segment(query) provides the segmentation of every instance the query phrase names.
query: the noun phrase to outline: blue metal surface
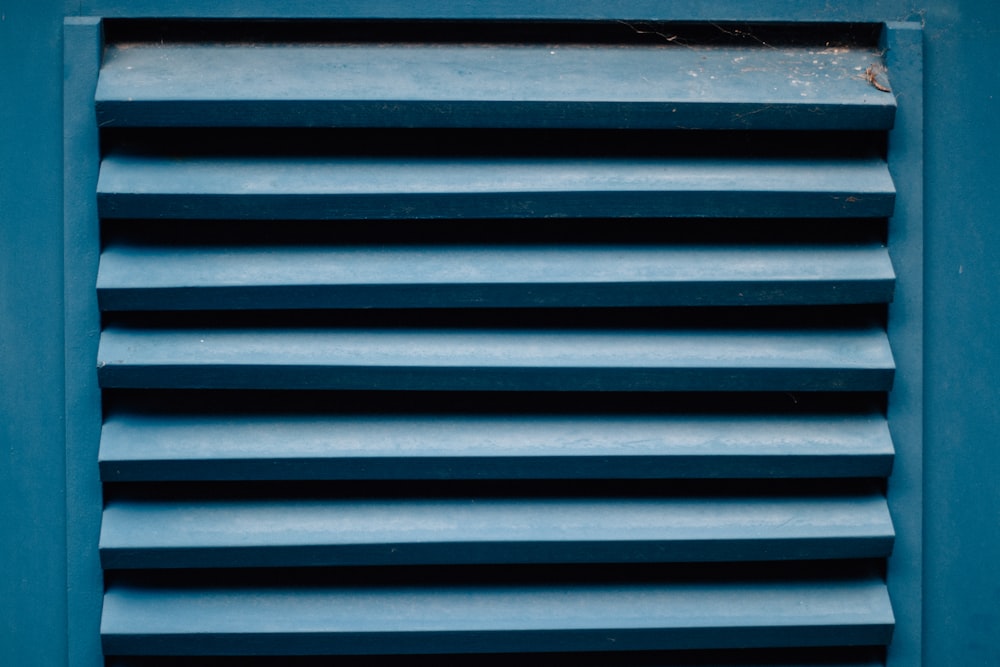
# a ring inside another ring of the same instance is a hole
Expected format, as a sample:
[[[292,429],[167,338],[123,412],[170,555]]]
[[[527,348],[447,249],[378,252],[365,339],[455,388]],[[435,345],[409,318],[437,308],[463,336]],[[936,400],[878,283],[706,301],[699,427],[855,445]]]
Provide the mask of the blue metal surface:
[[[884,161],[877,159],[844,159],[576,158],[253,158],[190,158],[112,153],[103,159],[98,187],[100,215],[110,218],[353,219],[611,217],[885,217],[892,214],[895,190]]]
[[[438,127],[540,127],[732,129],[886,129],[892,125],[895,97],[872,88],[862,73],[881,60],[881,53],[865,47],[770,48],[754,43],[745,47],[682,47],[667,43],[653,46],[545,45],[540,46],[406,45],[265,45],[239,46],[130,44],[108,50],[97,90],[98,119],[102,126],[185,126],[197,117],[199,126]]]
[[[327,479],[604,479],[787,477],[884,477],[892,469],[893,447],[885,420],[881,414],[801,415],[622,416],[614,414],[503,416],[433,414],[428,416],[293,414],[256,412],[252,414],[174,414],[165,409],[157,413],[117,411],[108,416],[102,431],[100,456],[102,477],[108,481]]]

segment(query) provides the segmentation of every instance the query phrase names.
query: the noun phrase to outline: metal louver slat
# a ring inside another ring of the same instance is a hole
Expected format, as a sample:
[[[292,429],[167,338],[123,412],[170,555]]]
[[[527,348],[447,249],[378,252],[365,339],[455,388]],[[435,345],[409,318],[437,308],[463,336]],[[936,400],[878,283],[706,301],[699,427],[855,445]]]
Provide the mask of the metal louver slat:
[[[263,567],[370,565],[704,561],[887,557],[891,550],[893,533],[884,496],[877,493],[823,497],[758,498],[754,496],[679,498],[436,499],[346,500],[261,499],[256,497],[111,501],[105,509],[101,540],[102,563],[108,568]]]
[[[240,245],[235,241],[225,247],[111,243],[102,253],[98,283],[99,302],[104,310],[157,309],[270,309],[370,307],[399,308],[456,307],[521,307],[654,306],[861,303],[884,303],[891,299],[894,277],[887,251],[882,245],[718,247],[582,246],[503,246],[341,247]]]
[[[670,44],[650,46],[518,45],[256,45],[152,44],[108,49],[97,95],[98,121],[123,126],[188,126],[194,118],[204,126],[508,127],[671,128],[889,129],[894,119],[895,97],[870,87],[864,70],[883,58],[875,49],[847,46],[770,49],[720,46],[686,50]]]
[[[436,413],[425,415],[379,415],[283,414],[272,411],[246,414],[217,411],[206,414],[130,411],[109,414],[101,438],[100,461],[103,478],[109,481],[369,479],[377,480],[450,479],[645,479],[779,477],[886,477],[891,470],[893,447],[885,419],[881,414],[813,415],[623,415],[613,414],[560,415],[463,415]]]
[[[347,585],[283,586],[154,586],[126,581],[111,585],[106,593],[102,630],[106,650],[112,654],[193,655],[354,654],[383,653],[390,645],[395,653],[429,653],[539,651],[587,651],[794,646],[874,645],[887,643],[894,623],[884,584],[879,578],[798,577],[783,581],[732,580],[723,584],[702,580],[646,584],[455,585],[449,586],[420,585],[360,587]]]
[[[601,330],[587,331],[509,330],[280,329],[266,328],[216,329],[139,328],[113,324],[102,332],[98,361],[100,381],[104,387],[149,388],[475,390],[536,391],[763,391],[838,390],[882,391],[891,388],[894,365],[884,330],[875,328],[834,331]]]
[[[879,158],[825,159],[600,158],[484,158],[246,157],[187,158],[111,153],[102,160],[98,185],[98,206],[105,218],[378,219],[598,217],[884,217],[892,214],[895,191],[885,162]]]

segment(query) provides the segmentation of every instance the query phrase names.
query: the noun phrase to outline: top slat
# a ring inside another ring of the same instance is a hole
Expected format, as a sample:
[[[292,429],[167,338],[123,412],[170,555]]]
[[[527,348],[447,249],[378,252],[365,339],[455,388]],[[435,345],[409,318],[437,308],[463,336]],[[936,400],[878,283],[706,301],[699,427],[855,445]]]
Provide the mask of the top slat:
[[[895,96],[875,88],[864,77],[868,67],[882,62],[879,53],[867,47],[804,47],[788,48],[656,45],[356,45],[238,45],[145,44],[112,46],[107,49],[96,95],[98,120],[101,126],[382,127],[410,127],[778,129],[889,129],[894,122]]]

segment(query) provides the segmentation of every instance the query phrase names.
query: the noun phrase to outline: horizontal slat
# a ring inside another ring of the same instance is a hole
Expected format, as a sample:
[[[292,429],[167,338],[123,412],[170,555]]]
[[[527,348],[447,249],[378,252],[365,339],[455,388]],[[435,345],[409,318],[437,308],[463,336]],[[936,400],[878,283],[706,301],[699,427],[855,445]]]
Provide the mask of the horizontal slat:
[[[96,94],[100,126],[234,126],[407,127],[511,127],[780,129],[890,129],[894,120],[895,98],[870,86],[864,75],[866,68],[882,61],[879,52],[863,47],[766,48],[758,44],[748,47],[706,47],[594,45],[265,45],[132,44],[107,48]]]
[[[99,300],[103,310],[342,308],[351,307],[419,308],[428,307],[637,306],[878,303],[891,301],[895,276],[885,248],[880,246],[646,247],[633,246],[457,247],[447,246],[423,247],[209,246],[143,245],[112,243],[102,253],[98,278]]]
[[[893,617],[884,583],[878,577],[854,579],[835,578],[781,582],[753,580],[687,581],[677,583],[475,586],[366,586],[248,587],[174,585],[163,587],[127,582],[111,583],[105,595],[102,623],[103,646],[106,654],[191,654],[195,655],[427,653],[549,651],[587,651],[887,644],[892,633]]]
[[[104,509],[100,542],[101,562],[105,568],[277,567],[341,565],[411,565],[444,564],[674,562],[888,557],[894,533],[885,499],[881,494],[822,497],[785,497],[532,499],[520,498],[349,500],[259,499],[111,500]]]
[[[269,219],[389,219],[583,217],[887,217],[893,212],[894,187],[884,160],[868,159],[550,158],[408,158],[298,157],[184,158],[112,153],[103,160],[98,183],[98,205],[103,218]]]
[[[883,477],[889,475],[893,459],[893,446],[884,415],[712,415],[708,416],[522,415],[335,416],[267,413],[212,415],[112,412],[103,426],[100,448],[101,474],[106,481],[329,479],[548,479],[602,478],[611,479],[787,477]]]
[[[790,331],[771,330],[703,331],[681,330],[620,331],[325,329],[151,329],[114,325],[103,331],[99,349],[99,381],[104,388],[367,389],[642,391],[701,391],[888,390],[892,383],[894,364],[885,333],[881,328]]]

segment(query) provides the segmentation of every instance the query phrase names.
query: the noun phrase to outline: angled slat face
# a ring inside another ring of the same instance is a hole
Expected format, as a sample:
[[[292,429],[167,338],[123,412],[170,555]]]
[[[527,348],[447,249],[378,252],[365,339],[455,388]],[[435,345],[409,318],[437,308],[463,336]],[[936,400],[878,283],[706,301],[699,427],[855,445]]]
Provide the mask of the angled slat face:
[[[514,661],[532,664],[881,665],[894,620],[883,573],[895,536],[884,490],[895,456],[885,408],[896,371],[885,325],[896,282],[886,235],[896,196],[886,157],[895,107],[875,35],[863,43],[818,37],[820,26],[773,43],[712,25],[702,43],[622,22],[588,27],[593,39],[531,40],[530,23],[488,40],[496,25],[422,27],[462,38],[425,43],[371,40],[378,22],[311,39],[226,41],[224,25],[172,26],[199,36],[158,43],[114,37],[129,26],[112,25],[96,95],[103,153],[96,195],[103,231],[97,294],[103,319],[96,373],[105,401],[99,465],[106,496],[99,549],[107,584],[101,632],[109,664],[147,665],[332,660],[353,664]],[[292,25],[253,28],[286,35]]]
[[[589,414],[563,415],[356,415],[256,413],[247,414],[147,412],[132,410],[109,415],[103,427],[100,455],[101,474],[107,481],[236,480],[592,479],[750,478],[759,477],[886,477],[891,469],[893,447],[885,419],[879,414],[811,415],[718,415],[706,416]]]
[[[767,48],[759,43],[748,47],[652,45],[502,45],[388,44],[214,46],[201,44],[132,44],[107,50],[97,93],[98,122],[115,126],[203,126],[478,127],[773,129],[888,129],[893,124],[895,96],[876,90],[865,78],[866,69],[883,61],[880,52],[864,47]]]
[[[629,246],[427,247],[201,246],[111,244],[102,251],[97,293],[103,310],[174,309],[222,310],[232,308],[303,309],[356,307],[413,308],[458,307],[595,307],[881,303],[890,301],[895,277],[885,248],[880,245],[857,246],[669,247]]]
[[[592,159],[556,158],[437,158],[297,157],[182,158],[111,153],[102,160],[98,186],[99,213],[108,218],[251,219],[378,219],[611,217],[884,217],[892,214],[895,191],[884,160],[873,158],[841,159],[782,159],[612,158]]]

